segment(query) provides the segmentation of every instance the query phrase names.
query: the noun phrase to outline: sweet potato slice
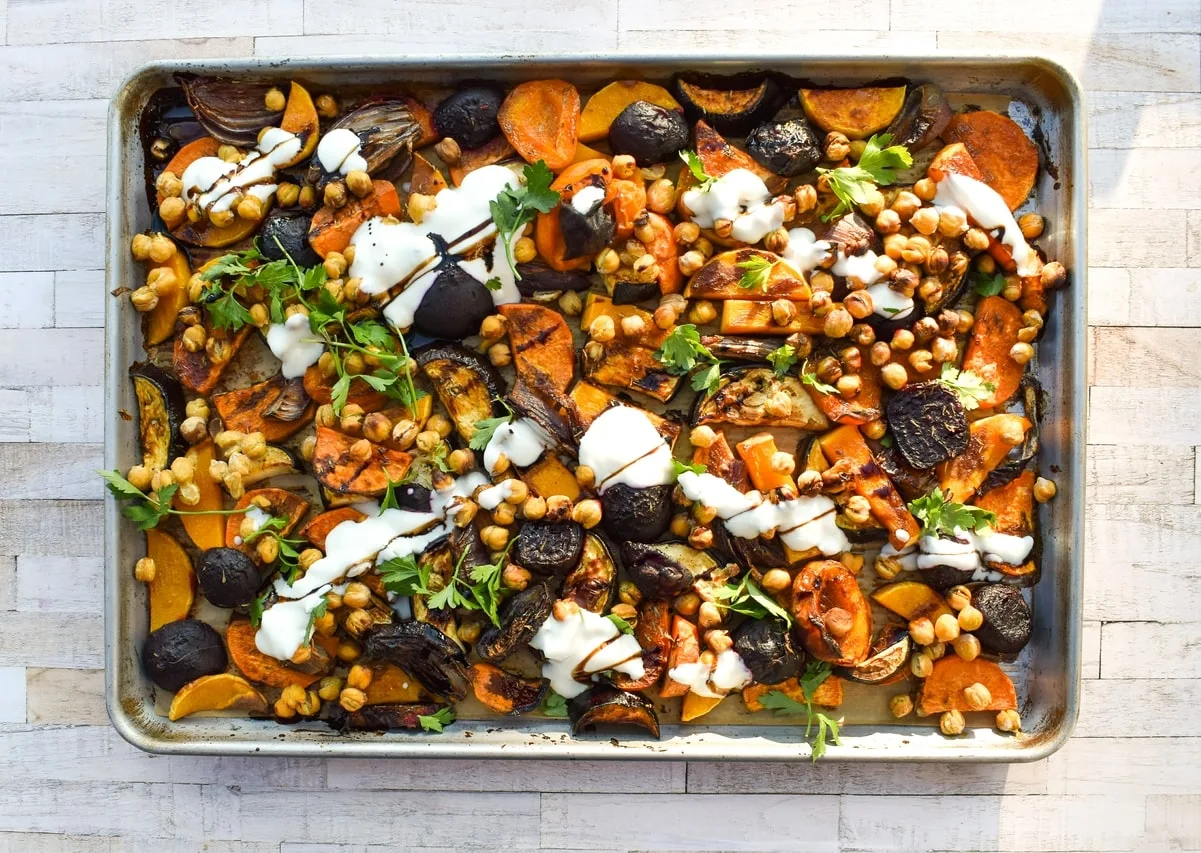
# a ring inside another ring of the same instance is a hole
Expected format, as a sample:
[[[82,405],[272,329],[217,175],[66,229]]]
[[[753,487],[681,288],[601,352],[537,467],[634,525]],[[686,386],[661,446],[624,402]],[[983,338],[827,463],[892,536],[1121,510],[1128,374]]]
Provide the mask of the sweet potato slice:
[[[323,258],[331,253],[345,250],[358,227],[372,217],[389,215],[398,216],[402,210],[394,184],[384,180],[374,180],[370,194],[363,198],[351,197],[343,207],[338,209],[325,206],[316,211],[311,220],[308,238],[311,248]]]
[[[302,669],[286,664],[259,651],[255,643],[256,628],[247,620],[235,619],[229,625],[226,634],[226,643],[230,658],[241,674],[249,680],[272,687],[283,688],[293,684],[306,688],[321,678],[322,674],[332,667],[333,661],[320,644],[314,644],[312,656]]]
[[[925,617],[934,623],[942,615],[953,614],[943,596],[929,585],[915,581],[901,581],[878,588],[871,594],[871,598],[883,607],[909,621]]]
[[[962,142],[982,173],[984,181],[1001,195],[1012,211],[1020,206],[1030,194],[1036,180],[1039,163],[1038,150],[1018,124],[1006,116],[986,109],[953,116],[941,136],[948,143]]]
[[[747,154],[728,143],[720,134],[704,121],[697,121],[694,132],[697,153],[704,167],[705,173],[716,179],[736,169],[746,169],[759,176],[772,193],[779,193],[787,186],[788,179],[773,173],[762,166]]]
[[[147,347],[159,344],[169,339],[174,332],[178,313],[189,303],[188,292],[191,274],[187,256],[182,247],[177,246],[172,256],[164,263],[153,263],[150,269],[161,268],[170,270],[175,275],[176,287],[168,295],[160,296],[156,307],[146,315],[144,330],[144,342]]]
[[[998,466],[1012,448],[1020,444],[1031,424],[1025,417],[1013,414],[1000,414],[974,421],[971,425],[968,449],[962,454],[941,464],[938,469],[941,488],[947,500],[963,503],[969,500],[984,481],[988,474]]]
[[[351,380],[347,402],[361,406],[366,413],[379,411],[387,405],[388,398],[382,393],[376,391],[359,378]],[[317,365],[313,365],[306,370],[303,379],[305,391],[311,399],[319,405],[331,403],[333,382],[323,377]]]
[[[552,171],[558,171],[572,162],[577,145],[581,111],[579,94],[574,85],[561,80],[545,79],[525,82],[517,86],[508,93],[501,105],[498,116],[501,131],[516,151],[530,164],[542,159]]]
[[[648,211],[647,215],[654,236],[645,244],[646,251],[654,256],[659,271],[657,279],[661,293],[665,295],[680,292],[684,287],[684,277],[678,265],[678,248],[674,237],[673,226],[670,220],[660,214]]]
[[[882,386],[879,368],[871,363],[868,347],[858,346],[862,359],[862,365],[858,374],[860,381],[860,391],[853,397],[848,399],[837,393],[824,393],[813,386],[806,384],[806,389],[814,401],[828,418],[834,423],[861,425],[881,418]]]
[[[898,550],[915,541],[919,532],[918,524],[908,510],[904,501],[889,478],[876,462],[856,425],[844,425],[820,437],[819,441],[824,455],[833,465],[846,458],[852,463],[852,487],[855,492],[868,500],[874,517],[889,533],[890,541]]]
[[[210,439],[189,448],[186,457],[193,465],[194,481],[200,491],[200,501],[194,505],[185,505],[176,494],[173,504],[176,509],[197,511],[222,510],[224,503],[224,495],[221,486],[209,476],[209,467],[214,458],[214,445]],[[226,518],[219,515],[185,515],[180,517],[182,525],[195,546],[202,551],[224,545]]]
[[[1016,690],[1011,680],[996,663],[982,658],[967,661],[951,653],[934,662],[933,672],[921,683],[918,691],[916,709],[919,716],[926,716],[951,710],[970,711],[963,691],[972,684],[979,683],[987,687],[993,700],[981,710],[988,711],[1013,710],[1017,708]]]
[[[580,119],[579,137],[582,142],[593,142],[607,137],[611,124],[626,107],[637,101],[645,101],[672,110],[682,110],[681,106],[667,90],[660,86],[643,81],[621,80],[609,84],[592,95],[584,106]]]
[[[772,458],[778,449],[774,437],[771,433],[763,432],[754,435],[736,445],[736,450],[745,464],[746,470],[755,489],[764,493],[783,487],[795,488],[795,483],[789,474],[776,471],[772,466]]]
[[[800,89],[801,104],[807,117],[816,125],[826,132],[841,132],[851,139],[864,139],[886,128],[899,113],[904,103],[906,87],[875,87],[832,89]]]
[[[672,622],[672,648],[668,658],[666,671],[683,664],[696,663],[700,656],[699,635],[696,625],[683,617],[675,615]],[[689,691],[689,686],[666,677],[660,690],[660,698],[670,698],[686,695]]]
[[[533,374],[541,374],[549,379],[551,387],[560,394],[565,394],[574,376],[574,346],[571,332],[561,313],[543,306],[523,303],[501,305],[498,310],[506,319],[509,338],[518,379],[526,382],[532,387],[539,387],[540,383]]]
[[[364,459],[357,458],[351,450],[361,439],[346,435],[335,430],[318,426],[317,441],[313,463],[314,475],[323,486],[337,493],[376,496],[384,493],[389,482],[399,482],[408,470],[413,458],[411,454],[374,444],[370,444],[370,454]]]
[[[294,530],[309,510],[310,506],[300,495],[279,488],[266,488],[247,491],[235,505],[234,509],[248,509],[256,498],[265,498],[270,506],[262,511],[270,516],[286,518],[285,527],[275,532],[281,537],[286,536]],[[225,547],[240,550],[258,561],[253,543],[248,545],[240,542],[240,527],[245,517],[243,513],[234,513],[225,517]]]
[[[267,443],[282,441],[304,428],[311,421],[315,405],[304,393],[299,380],[287,380],[278,375],[260,383],[213,396],[212,401],[221,417],[226,429],[245,433],[262,432]],[[304,397],[303,408],[297,411],[296,402]],[[277,415],[286,415],[287,419],[282,419]]]
[[[777,691],[802,704],[806,701],[802,690],[796,677],[792,677],[778,684],[752,684],[743,689],[742,698],[748,711],[759,711],[764,709],[762,702],[763,696],[770,692]],[[816,689],[812,698],[813,705],[834,708],[843,703],[843,680],[835,676],[829,676]]]
[[[589,382],[581,380],[575,384],[569,395],[575,403],[581,429],[587,429],[596,418],[610,407],[624,404],[618,397]],[[681,431],[681,425],[649,410],[643,412],[658,431],[670,444],[674,444]]]
[[[725,300],[732,299],[773,301],[780,298],[798,301],[808,300],[811,292],[803,277],[781,260],[780,256],[766,250],[743,248],[723,252],[712,257],[688,282],[683,295],[691,299]],[[754,263],[757,259],[772,264],[762,286],[742,287],[740,282],[747,269],[741,265]]]
[[[539,706],[548,689],[548,682],[541,678],[534,679],[524,678],[505,671],[492,663],[480,662],[473,665],[468,669],[475,697],[490,709],[500,714],[518,714],[533,710]]]
[[[335,527],[346,521],[361,521],[368,516],[353,507],[343,507],[320,513],[301,528],[300,535],[304,537],[315,547],[324,551],[326,538]]]
[[[598,360],[584,359],[584,373],[590,379],[601,384],[631,389],[666,403],[671,399],[679,385],[681,377],[672,375],[663,370],[662,364],[654,358],[654,350],[639,345],[624,338],[612,341],[605,345],[602,357]]]
[[[445,178],[439,169],[419,153],[414,153],[412,169],[410,180],[410,192],[426,195],[435,195],[440,191],[448,186]]]
[[[1008,483],[978,496],[974,501],[974,505],[994,513],[997,517],[993,528],[999,533],[1016,536],[1032,536],[1035,528],[1035,516],[1033,490],[1036,474],[1028,469]],[[1008,564],[990,564],[990,568],[995,568],[1004,574],[1012,577],[1029,578],[1037,573],[1037,564],[1031,559],[1020,566]]]
[[[204,396],[210,394],[254,327],[245,326],[235,332],[231,332],[227,329],[216,329],[211,326],[211,319],[206,319],[205,326],[209,338],[225,340],[229,344],[230,350],[228,359],[219,363],[212,362],[204,349],[194,352],[189,352],[183,344],[183,324],[177,322],[175,340],[173,350],[173,368],[177,377],[184,386],[195,393]]]
[[[1009,352],[1018,341],[1018,333],[1022,326],[1022,312],[1016,305],[1000,296],[982,298],[977,304],[975,321],[964,359],[963,369],[971,372],[995,387],[979,404],[982,409],[996,408],[1007,402],[1017,390],[1025,368],[1010,357]]]
[[[227,225],[220,227],[213,226],[206,217],[194,223],[185,217],[171,232],[176,239],[191,245],[213,248],[227,247],[244,239],[256,231],[261,222],[236,217]],[[216,156],[221,143],[212,137],[201,137],[180,148],[164,169],[180,177],[189,165],[202,157]],[[159,193],[155,201],[160,205],[165,196]]]
[[[774,318],[771,302],[757,299],[749,299],[745,298],[728,298],[721,302],[720,332],[724,335],[758,335],[785,336],[800,332],[819,334],[824,330],[824,320],[811,314],[808,300],[793,301],[796,311],[794,319],[786,325],[779,325]]]
[[[173,722],[195,713],[209,711],[237,710],[252,713],[265,713],[268,708],[268,703],[261,693],[240,676],[232,673],[221,673],[213,675],[203,676],[187,684],[176,693],[171,704],[168,717]]]
[[[148,585],[150,612],[150,631],[155,630],[165,624],[187,618],[194,600],[197,581],[190,557],[180,544],[171,534],[156,528],[146,531],[147,556],[155,562],[155,577]]]
[[[460,185],[467,174],[485,166],[497,164],[516,157],[517,152],[504,136],[497,136],[488,142],[476,148],[463,150],[460,155],[460,159],[449,167],[452,182],[456,187]]]
[[[279,168],[287,168],[297,165],[310,157],[315,150],[320,136],[319,117],[310,93],[301,85],[292,80],[284,113],[281,119],[281,128],[294,134],[301,138],[303,144],[296,156],[286,163],[282,164]]]

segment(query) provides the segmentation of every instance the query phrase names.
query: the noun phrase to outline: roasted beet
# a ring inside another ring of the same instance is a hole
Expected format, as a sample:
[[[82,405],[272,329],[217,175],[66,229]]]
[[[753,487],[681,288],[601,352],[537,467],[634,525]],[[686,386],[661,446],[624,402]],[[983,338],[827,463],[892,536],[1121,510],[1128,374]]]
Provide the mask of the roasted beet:
[[[511,555],[512,561],[538,575],[563,574],[575,567],[579,562],[584,546],[584,532],[582,527],[574,522],[556,522],[528,521],[522,527]]]
[[[708,554],[678,543],[650,545],[628,540],[622,545],[621,554],[627,573],[646,598],[672,599],[691,588],[697,579],[706,575],[717,566],[716,560]]]
[[[248,604],[253,601],[262,585],[262,577],[258,568],[248,555],[236,549],[223,547],[210,549],[202,553],[196,564],[197,579],[206,599],[217,607],[232,608]]]
[[[609,131],[609,143],[613,154],[627,154],[633,156],[639,166],[644,167],[672,161],[689,142],[688,124],[680,113],[645,101],[636,101],[624,109],[613,122]]]
[[[569,202],[559,206],[558,216],[565,247],[564,259],[568,260],[586,256],[590,257],[595,255],[612,241],[615,227],[614,217],[603,205],[603,197],[598,197],[591,207],[582,212]]]
[[[366,659],[392,663],[409,673],[433,694],[452,701],[459,701],[467,695],[470,683],[463,652],[455,642],[435,627],[426,623],[413,621],[385,625],[372,629],[363,643],[363,653]]]
[[[461,339],[477,333],[484,318],[494,311],[494,303],[491,294],[485,286],[455,263],[443,267],[424,296],[414,315],[414,327],[421,333],[434,338]]]
[[[938,382],[927,382],[905,387],[892,396],[886,407],[886,416],[889,430],[897,450],[906,463],[916,469],[927,470],[944,461],[959,455],[968,448],[969,431],[964,407],[954,392]]]
[[[550,615],[554,598],[547,583],[534,583],[505,601],[500,612],[500,626],[490,626],[481,635],[475,646],[476,652],[484,659],[495,662],[501,661],[519,648],[527,644]]]
[[[1020,590],[1004,584],[986,584],[973,589],[972,604],[983,616],[983,624],[974,631],[984,650],[998,654],[1009,655],[1015,654],[1025,647],[1031,638],[1032,622],[1030,610]]]
[[[339,706],[335,706],[328,719],[328,725],[336,731],[344,733],[352,731],[384,731],[392,729],[414,729],[420,727],[420,716],[434,716],[443,706],[432,703],[421,704],[385,704],[365,706],[352,713]]]
[[[797,674],[800,670],[803,657],[794,646],[789,628],[779,619],[748,620],[734,634],[734,648],[750,670],[756,682],[763,684],[777,684]]]
[[[463,148],[475,148],[483,145],[500,132],[497,116],[504,96],[497,88],[478,86],[453,92],[437,106],[433,114],[433,122],[438,134],[452,138]]]
[[[591,278],[587,273],[579,271],[557,271],[539,262],[518,263],[517,269],[522,278],[517,283],[518,290],[527,297],[540,292],[567,291],[587,291],[591,286]]]
[[[143,647],[142,660],[145,671],[153,683],[161,689],[174,693],[186,684],[203,676],[224,672],[228,663],[227,651],[220,634],[209,625],[194,619],[185,619],[167,623],[149,634]]]
[[[573,734],[594,730],[599,725],[635,725],[645,729],[658,739],[660,732],[659,723],[652,702],[640,694],[627,692],[601,682],[587,692],[579,695],[570,701],[568,708]]]
[[[746,140],[747,151],[760,165],[777,174],[792,177],[811,170],[820,162],[822,154],[820,141],[805,119],[797,118],[784,121],[774,121],[763,124],[751,131]]]
[[[258,244],[264,257],[270,260],[282,260],[289,258],[298,265],[306,268],[315,266],[321,263],[322,259],[311,247],[308,240],[308,235],[311,223],[311,216],[303,210],[278,208],[273,210],[264,221],[259,234]]]
[[[666,485],[640,489],[632,488],[622,482],[606,489],[602,497],[602,522],[606,533],[614,540],[629,540],[639,542],[649,542],[658,539],[666,530],[669,524],[672,510],[670,495],[672,487]]]

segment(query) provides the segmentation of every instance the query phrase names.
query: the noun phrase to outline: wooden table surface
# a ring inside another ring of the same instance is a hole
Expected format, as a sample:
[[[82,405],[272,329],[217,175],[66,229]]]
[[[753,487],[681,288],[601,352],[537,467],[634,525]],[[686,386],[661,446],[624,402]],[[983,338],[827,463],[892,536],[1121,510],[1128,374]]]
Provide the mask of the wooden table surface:
[[[747,850],[1124,851],[1201,850],[1201,461],[1201,90],[1201,0],[1015,0],[1002,4],[944,0],[844,0],[830,3],[637,0],[411,0],[210,0],[179,4],[150,0],[0,0],[0,466],[0,635],[0,851],[299,853],[405,850]],[[679,46],[735,50],[1016,51],[1055,56],[1079,74],[1088,93],[1091,224],[1089,259],[1091,370],[1083,709],[1076,737],[1046,762],[1008,767],[925,766],[456,762],[153,757],[128,747],[108,725],[103,704],[101,518],[102,389],[104,122],[107,100],[127,71],[157,58],[456,51],[668,50]]]

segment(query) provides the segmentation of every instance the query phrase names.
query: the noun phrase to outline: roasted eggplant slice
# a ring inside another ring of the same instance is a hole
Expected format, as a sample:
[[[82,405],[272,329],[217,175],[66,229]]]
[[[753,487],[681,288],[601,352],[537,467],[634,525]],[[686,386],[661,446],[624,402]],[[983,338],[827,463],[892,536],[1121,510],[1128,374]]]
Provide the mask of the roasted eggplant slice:
[[[895,393],[886,404],[886,419],[897,450],[908,465],[918,470],[928,470],[940,463],[963,453],[968,448],[969,432],[965,409],[955,393],[941,383],[927,382],[908,385]]]
[[[528,521],[522,526],[512,552],[512,560],[536,575],[563,575],[579,563],[583,552],[585,536],[583,528],[575,522],[561,522]]]
[[[694,583],[717,568],[718,562],[712,555],[679,543],[646,544],[636,541],[628,541],[622,544],[621,553],[626,572],[646,597],[653,598],[671,599],[692,588]]]
[[[143,464],[152,470],[161,470],[168,467],[172,459],[187,453],[187,445],[180,435],[179,429],[186,415],[186,405],[183,391],[178,381],[161,369],[148,364],[142,365],[136,364],[129,370],[138,404],[139,424],[139,433],[143,451]]]
[[[770,121],[755,128],[747,135],[746,144],[748,153],[761,165],[772,172],[788,177],[794,177],[812,169],[822,160],[821,140],[805,119],[795,118],[783,121]]]
[[[601,357],[596,359],[589,355],[586,347],[582,359],[584,375],[591,380],[600,384],[625,388],[642,393],[666,403],[675,393],[682,379],[665,371],[662,364],[654,357],[654,349],[640,345],[626,338],[617,338],[604,345]]]
[[[733,639],[735,650],[750,670],[756,682],[763,684],[777,684],[798,674],[803,662],[803,655],[794,647],[789,627],[779,619],[747,620],[735,633]]]
[[[799,378],[792,376],[778,377],[771,367],[737,367],[723,372],[721,384],[715,392],[698,396],[692,415],[692,425],[725,423],[741,426],[795,427],[812,431],[824,430],[830,425],[828,420],[805,389]],[[787,411],[784,406],[785,397],[788,403]],[[768,413],[769,401],[773,410]]]
[[[595,730],[597,726],[620,725],[634,725],[645,729],[658,739],[660,735],[659,722],[652,702],[639,694],[624,691],[607,684],[598,684],[590,690],[572,699],[568,705],[573,735]]]
[[[905,461],[894,443],[891,447],[873,447],[873,455],[880,467],[890,479],[905,500],[909,501],[927,494],[939,485],[936,472],[932,470],[921,470],[913,468]]]
[[[583,553],[578,565],[564,580],[559,598],[573,601],[582,608],[600,614],[607,610],[617,586],[617,565],[604,542],[595,534],[586,534],[584,541]]]
[[[751,72],[731,75],[685,72],[677,75],[672,82],[672,92],[684,107],[685,113],[692,122],[702,118],[722,133],[743,135],[758,123],[771,117],[787,97],[787,92],[772,75]]]
[[[936,141],[952,117],[951,109],[941,89],[931,82],[911,88],[907,93],[901,110],[888,127],[888,131],[892,136],[892,144],[904,146],[912,152],[923,149]]]
[[[279,127],[284,110],[266,109],[266,95],[276,84],[258,83],[218,77],[205,77],[192,74],[180,73],[176,77],[197,120],[210,135],[224,143],[244,147],[254,146],[258,140],[258,134],[266,127]]]
[[[490,86],[472,86],[454,92],[438,104],[433,113],[433,124],[439,135],[452,138],[464,149],[478,148],[499,134],[498,113],[504,95],[500,89]]]
[[[415,351],[413,357],[431,383],[439,399],[451,415],[458,433],[467,443],[475,433],[477,422],[495,416],[498,405],[493,401],[503,398],[505,391],[504,382],[496,370],[487,360],[457,344],[438,342]]]
[[[544,678],[531,679],[512,674],[491,663],[481,662],[473,665],[468,669],[476,698],[490,709],[501,714],[522,714],[539,707],[549,688],[549,682]]]
[[[335,122],[324,129],[325,134],[337,129],[348,129],[356,134],[360,141],[359,155],[366,160],[368,173],[374,176],[395,176],[408,166],[415,141],[422,136],[423,128],[411,108],[411,103],[404,98],[375,101],[364,105],[342,116]],[[319,186],[333,178],[323,167],[318,157],[313,157],[306,176],[308,183]]]
[[[470,680],[462,650],[453,640],[436,628],[426,623],[413,621],[381,626],[370,630],[363,644],[363,654],[369,660],[376,660],[394,664],[412,675],[433,694],[455,702],[465,698],[470,688]]]
[[[721,519],[716,519],[711,526],[714,534],[714,549],[736,562],[745,572],[755,568],[781,567],[789,564],[789,558],[782,543],[777,536],[769,540],[761,538],[746,539],[730,535]]]
[[[502,661],[518,649],[525,646],[551,614],[554,598],[547,583],[534,583],[506,600],[501,609],[499,626],[490,626],[481,635],[474,650],[484,659],[494,662]]]
[[[602,522],[605,531],[611,539],[644,542],[654,541],[663,535],[670,523],[672,508],[670,497],[672,486],[664,485],[639,489],[620,483],[607,488],[601,497],[603,513]]]
[[[841,674],[853,681],[868,684],[887,684],[904,678],[908,671],[907,666],[911,649],[911,643],[908,632],[903,626],[890,625],[882,631],[874,644],[869,657],[860,664],[842,669]]]
[[[612,153],[633,156],[638,166],[649,167],[661,163],[673,162],[680,151],[689,144],[689,127],[681,113],[646,101],[635,101],[625,108],[610,125],[608,140]]]
[[[794,580],[792,609],[795,620],[795,629],[806,651],[815,658],[841,666],[854,666],[867,658],[872,640],[872,614],[856,579],[840,561],[822,560],[808,563]]]
[[[1021,651],[1029,642],[1032,630],[1032,621],[1030,609],[1019,589],[1005,584],[987,584],[974,588],[971,603],[983,616],[983,624],[974,631],[984,650],[1001,655],[1014,655]]]
[[[445,707],[434,703],[421,704],[387,704],[367,705],[354,712],[349,712],[337,705],[327,720],[328,724],[333,730],[343,733],[354,731],[385,731],[395,729],[415,729],[420,727],[420,716],[433,716]]]

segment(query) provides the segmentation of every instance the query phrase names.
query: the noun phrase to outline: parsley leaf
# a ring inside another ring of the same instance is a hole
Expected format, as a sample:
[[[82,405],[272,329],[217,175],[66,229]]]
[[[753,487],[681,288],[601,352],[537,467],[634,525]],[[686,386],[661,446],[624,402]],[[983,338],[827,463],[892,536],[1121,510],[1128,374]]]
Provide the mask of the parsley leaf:
[[[754,582],[748,573],[743,575],[740,582],[731,581],[715,591],[717,607],[759,619],[765,618],[770,615],[785,621],[788,625],[792,625],[792,616]]]
[[[693,390],[700,392],[713,393],[720,386],[721,378],[720,362],[714,361],[705,368],[697,372],[692,378],[690,383]]]
[[[168,485],[151,494],[147,494],[133,485],[117,471],[102,471],[96,471],[106,482],[106,486],[116,499],[123,501],[133,501],[121,508],[122,515],[134,522],[142,530],[154,529],[167,515],[221,515],[244,514],[245,509],[219,510],[178,510],[171,507],[172,500],[178,489],[178,484]]]
[[[829,663],[821,661],[812,661],[807,666],[805,671],[798,680],[803,694],[807,702],[811,704],[818,688],[823,684],[832,673],[832,668]]]
[[[445,726],[455,722],[457,718],[454,710],[450,707],[446,707],[441,709],[432,715],[418,715],[418,722],[423,730],[430,732],[442,732]]]
[[[393,558],[380,565],[377,570],[382,582],[387,590],[401,596],[426,595],[432,594],[428,588],[432,567],[427,564],[421,564],[414,555]]]
[[[995,384],[983,380],[978,376],[970,371],[960,371],[949,363],[944,363],[940,375],[936,381],[957,395],[964,408],[969,411],[976,409],[983,400],[987,399],[996,388]]]
[[[504,400],[498,400],[507,411],[506,415],[484,419],[476,422],[474,426],[475,430],[469,442],[469,447],[474,450],[483,451],[491,440],[497,428],[504,424],[512,422],[514,418],[514,414],[512,410]]]
[[[887,186],[896,183],[895,169],[911,167],[913,160],[908,149],[900,145],[890,145],[893,135],[885,133],[872,136],[867,142],[857,165],[831,169],[818,167],[817,171],[825,177],[830,188],[840,203],[822,218],[827,221],[850,210],[853,206],[867,203],[870,191],[877,186]]]
[[[738,268],[743,271],[738,283],[740,288],[751,290],[766,290],[771,272],[777,262],[756,254],[736,264]]]
[[[664,368],[671,375],[683,375],[698,367],[704,366],[691,380],[691,387],[698,391],[712,392],[718,387],[721,377],[720,367],[721,363],[701,342],[699,332],[694,324],[685,324],[676,327],[655,352],[654,357]]]
[[[697,189],[703,192],[708,191],[711,186],[716,179],[706,173],[703,163],[697,153],[691,150],[682,150],[679,155],[688,167],[693,176],[698,183]]]
[[[146,494],[134,486],[116,471],[99,471],[100,476],[106,481],[107,487],[112,494],[119,499],[147,499]]]
[[[374,319],[367,319],[349,325],[348,329],[354,339],[364,347],[377,347],[387,351],[391,351],[396,341],[396,337],[388,327]]]
[[[922,521],[923,527],[921,535],[937,536],[941,534],[953,536],[956,528],[966,531],[978,531],[997,522],[995,513],[983,509],[946,500],[941,488],[937,487],[930,493],[909,502],[908,509],[915,517]]]
[[[792,698],[782,691],[772,690],[762,696],[760,702],[766,708],[775,712],[778,716],[808,714],[807,705]]]
[[[339,414],[347,403],[351,383],[353,376],[344,372],[335,383],[331,390],[331,401],[335,414]]]
[[[837,388],[819,380],[814,370],[809,366],[809,362],[807,359],[802,366],[800,377],[803,384],[809,385],[821,393],[829,395],[838,393]]]
[[[493,276],[484,282],[484,286],[490,291],[501,291],[503,284],[499,277]]]
[[[979,296],[986,297],[998,295],[1005,288],[1005,276],[1001,273],[997,273],[991,277],[975,270],[972,275],[972,284],[974,292]]]
[[[526,224],[534,220],[537,213],[549,213],[560,201],[560,193],[550,188],[555,177],[545,162],[540,160],[535,163],[526,165],[523,171],[524,185],[504,189],[489,205],[490,212],[505,250],[507,260],[517,279],[521,278],[512,254],[513,237],[521,232]]]
[[[543,702],[541,710],[545,716],[555,718],[564,718],[568,716],[567,703],[567,699],[550,689],[547,694]]]
[[[833,673],[830,664],[823,662],[815,662],[809,664],[805,672],[798,680],[805,702],[801,703],[781,691],[773,690],[764,695],[760,701],[764,707],[774,711],[779,716],[804,714],[806,718],[805,738],[809,737],[812,726],[816,721],[818,728],[817,736],[811,746],[812,761],[815,762],[825,754],[828,741],[840,746],[840,722],[821,712],[815,712],[812,704],[817,688]]]
[[[777,376],[784,376],[797,362],[797,352],[795,347],[789,344],[785,344],[768,354],[767,359],[772,365]]]
[[[606,616],[618,629],[621,634],[634,634],[634,629],[624,618],[613,613],[611,613]]]
[[[699,463],[693,464],[686,463],[674,458],[672,459],[673,470],[673,476],[678,479],[679,476],[686,471],[696,474],[701,474],[706,473],[707,469],[705,465]]]
[[[252,323],[252,317],[248,309],[237,299],[236,288],[225,290],[218,284],[214,283],[204,290],[201,299],[214,328],[236,330]]]
[[[268,587],[255,598],[248,606],[249,620],[252,626],[256,628],[260,626],[266,602],[270,596],[272,587]]]

